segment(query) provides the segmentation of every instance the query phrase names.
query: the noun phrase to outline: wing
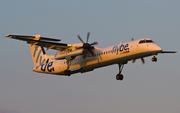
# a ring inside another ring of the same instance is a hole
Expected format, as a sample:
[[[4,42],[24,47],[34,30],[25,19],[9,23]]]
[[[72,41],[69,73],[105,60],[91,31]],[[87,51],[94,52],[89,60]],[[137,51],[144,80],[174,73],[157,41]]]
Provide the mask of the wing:
[[[162,53],[178,53],[175,51],[161,51],[163,52],[159,52]]]
[[[28,36],[18,35],[7,35],[4,37],[7,37],[23,41],[25,41],[29,44],[37,45],[42,47],[46,47],[48,49],[63,50],[71,47],[71,44],[61,43],[56,43],[52,41],[60,41],[59,39],[55,39],[51,38],[41,37],[41,35]],[[47,42],[50,41],[52,42]]]

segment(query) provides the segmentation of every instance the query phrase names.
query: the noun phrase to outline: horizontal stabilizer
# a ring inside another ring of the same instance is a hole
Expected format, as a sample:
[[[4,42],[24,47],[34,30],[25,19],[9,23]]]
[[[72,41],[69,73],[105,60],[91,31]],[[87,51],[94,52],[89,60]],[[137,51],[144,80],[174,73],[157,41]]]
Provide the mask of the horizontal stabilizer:
[[[41,37],[41,35],[28,36],[24,35],[7,35],[4,37],[15,38],[20,38],[31,39],[35,39],[37,37],[35,36],[40,36],[40,40],[49,41],[62,41],[60,39],[56,39],[52,38]]]
[[[62,43],[48,42],[49,41],[61,41],[57,39],[53,39],[42,37],[41,36],[41,35],[28,36],[18,35],[7,35],[4,37],[7,37],[23,41],[25,41],[29,44],[41,46],[42,47],[46,47],[47,49],[48,51],[48,49],[63,50],[71,47],[71,44]]]

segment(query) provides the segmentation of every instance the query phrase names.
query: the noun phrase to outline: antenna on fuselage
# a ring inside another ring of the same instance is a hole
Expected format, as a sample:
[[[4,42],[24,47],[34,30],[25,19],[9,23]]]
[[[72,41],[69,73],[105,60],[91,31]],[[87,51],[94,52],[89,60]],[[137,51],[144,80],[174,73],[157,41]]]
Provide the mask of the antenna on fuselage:
[[[134,38],[132,36],[131,40],[134,41]]]

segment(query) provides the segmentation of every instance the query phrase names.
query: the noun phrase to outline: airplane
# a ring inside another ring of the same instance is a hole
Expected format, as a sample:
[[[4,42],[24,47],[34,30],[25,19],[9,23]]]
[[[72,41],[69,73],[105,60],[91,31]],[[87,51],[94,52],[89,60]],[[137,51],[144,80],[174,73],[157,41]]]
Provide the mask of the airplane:
[[[81,35],[77,35],[78,39],[83,43],[70,44],[64,43],[60,43],[58,42],[62,40],[52,38],[42,37],[39,35],[28,36],[24,35],[8,35],[4,36],[6,37],[23,41],[26,41],[29,45],[31,53],[34,66],[33,70],[32,71],[40,73],[44,73],[49,74],[65,76],[71,76],[72,74],[90,72],[88,71],[93,71],[94,69],[115,64],[118,64],[119,70],[118,74],[116,75],[116,79],[119,80],[123,80],[124,76],[123,76],[122,72],[124,65],[128,63],[128,61],[130,61],[134,63],[137,59],[141,59],[142,63],[144,64],[145,62],[144,57],[153,56],[152,59],[153,62],[156,62],[157,60],[156,56],[160,53],[176,53],[176,51],[163,51],[161,47],[154,42],[149,38],[144,38],[136,40],[133,40],[129,42],[123,43],[120,42],[119,44],[104,48],[100,48],[93,46],[98,44],[98,42],[88,43],[90,32],[87,33],[87,39],[85,43],[80,36]],[[49,49],[53,49],[58,51],[55,55],[46,55],[46,51]],[[44,48],[47,48],[45,52]]]

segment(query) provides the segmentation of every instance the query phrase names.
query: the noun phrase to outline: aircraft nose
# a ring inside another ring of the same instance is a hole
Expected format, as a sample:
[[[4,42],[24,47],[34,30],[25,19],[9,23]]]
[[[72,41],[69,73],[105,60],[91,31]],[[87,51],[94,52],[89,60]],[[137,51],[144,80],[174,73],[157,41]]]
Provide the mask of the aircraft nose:
[[[162,51],[162,49],[159,45],[155,44],[153,49],[157,51]]]

